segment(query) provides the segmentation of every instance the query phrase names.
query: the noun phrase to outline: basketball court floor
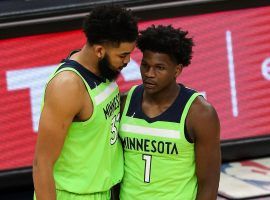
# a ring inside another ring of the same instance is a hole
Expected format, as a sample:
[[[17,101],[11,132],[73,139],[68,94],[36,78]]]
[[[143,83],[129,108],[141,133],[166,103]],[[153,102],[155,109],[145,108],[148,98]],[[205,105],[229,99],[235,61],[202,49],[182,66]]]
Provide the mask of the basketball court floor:
[[[246,199],[253,200],[270,200],[270,157],[266,158],[263,158],[243,161],[239,162],[234,162],[222,164],[221,171],[219,190],[219,195],[216,200],[226,200],[235,199],[242,200]],[[13,191],[13,190],[2,192],[0,194],[0,200],[31,200],[33,193],[33,189],[29,188],[20,188],[19,190]]]
[[[219,189],[219,194],[226,198],[219,197],[218,200],[229,199],[247,199],[266,200],[270,200],[270,158],[259,158],[261,159],[246,160],[246,161],[227,163],[222,165],[221,170],[220,182]]]

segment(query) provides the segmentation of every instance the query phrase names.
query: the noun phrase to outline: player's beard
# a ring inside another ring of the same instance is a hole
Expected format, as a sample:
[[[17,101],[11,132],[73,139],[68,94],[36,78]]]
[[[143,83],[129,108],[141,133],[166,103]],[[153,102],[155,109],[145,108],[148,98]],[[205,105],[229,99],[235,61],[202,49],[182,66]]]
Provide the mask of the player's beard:
[[[120,73],[119,71],[113,70],[112,71],[113,66],[111,64],[109,60],[109,58],[107,54],[105,54],[105,55],[102,59],[98,61],[98,65],[100,72],[100,74],[102,77],[111,81],[116,80]]]

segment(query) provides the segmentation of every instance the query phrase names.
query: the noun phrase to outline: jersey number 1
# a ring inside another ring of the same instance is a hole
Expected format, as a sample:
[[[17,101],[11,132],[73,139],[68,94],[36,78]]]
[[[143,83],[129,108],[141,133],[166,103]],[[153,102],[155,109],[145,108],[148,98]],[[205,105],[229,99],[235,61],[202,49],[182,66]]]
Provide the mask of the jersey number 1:
[[[150,183],[151,166],[151,164],[152,156],[150,155],[143,154],[142,157],[143,160],[145,160],[145,164],[144,177],[144,182],[149,183]]]

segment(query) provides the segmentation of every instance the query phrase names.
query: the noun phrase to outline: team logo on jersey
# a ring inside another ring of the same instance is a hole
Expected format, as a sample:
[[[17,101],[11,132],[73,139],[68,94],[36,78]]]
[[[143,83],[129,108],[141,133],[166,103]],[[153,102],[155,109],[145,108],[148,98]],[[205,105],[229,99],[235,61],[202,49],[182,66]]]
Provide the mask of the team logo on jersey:
[[[118,93],[103,109],[106,120],[107,119],[113,115],[114,111],[120,107],[120,94]]]
[[[151,152],[153,153],[157,152],[161,154],[173,154],[177,155],[178,153],[178,151],[176,143],[172,142],[164,141],[160,141],[145,139],[132,138],[128,137],[121,138],[123,146],[125,149],[141,151],[147,152]]]

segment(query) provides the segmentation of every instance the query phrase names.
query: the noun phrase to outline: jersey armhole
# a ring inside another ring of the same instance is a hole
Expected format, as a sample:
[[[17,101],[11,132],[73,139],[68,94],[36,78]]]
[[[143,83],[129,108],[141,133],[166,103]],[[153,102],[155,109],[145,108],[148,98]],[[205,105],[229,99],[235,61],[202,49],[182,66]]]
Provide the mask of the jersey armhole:
[[[187,129],[185,128],[186,120],[187,115],[192,104],[195,99],[199,96],[201,96],[201,94],[200,94],[196,92],[197,93],[195,93],[191,96],[186,104],[181,117],[180,122],[180,129],[183,137],[185,137],[185,140],[190,144],[194,144],[194,142],[192,142],[190,137],[188,136],[187,135],[186,131]]]
[[[127,95],[127,97],[125,103],[124,109],[122,115],[120,116],[125,116],[126,114],[130,103],[131,97],[134,91],[137,86],[138,85],[136,85],[132,87],[129,91]]]
[[[90,122],[91,122],[94,117],[96,113],[95,104],[96,104],[93,97],[92,99],[91,90],[87,82],[86,81],[78,71],[71,67],[67,67],[63,68],[58,71],[57,71],[60,66],[64,63],[62,63],[54,72],[51,76],[47,82],[46,86],[45,87],[44,94],[42,102],[42,106],[44,104],[46,88],[48,83],[58,74],[64,71],[71,71],[77,74],[82,80],[85,86],[90,99],[91,99],[93,106],[93,112],[90,118],[85,121],[75,122],[71,122],[74,124],[82,124],[84,125]]]

